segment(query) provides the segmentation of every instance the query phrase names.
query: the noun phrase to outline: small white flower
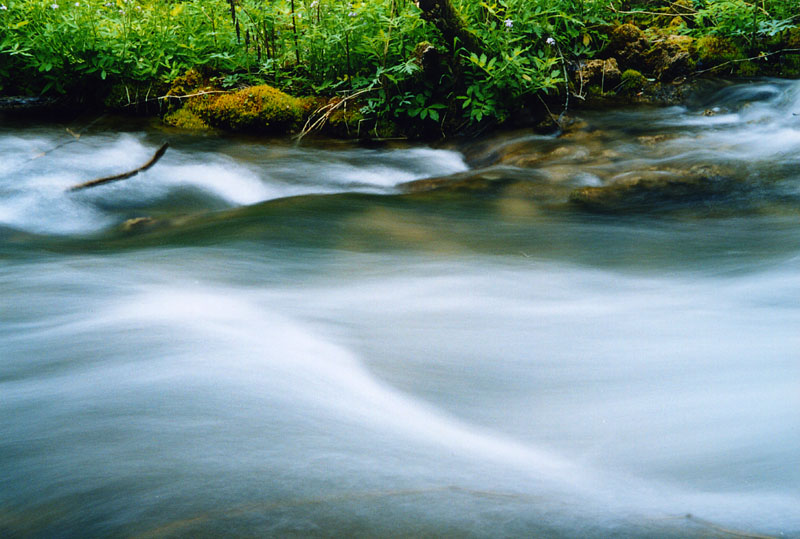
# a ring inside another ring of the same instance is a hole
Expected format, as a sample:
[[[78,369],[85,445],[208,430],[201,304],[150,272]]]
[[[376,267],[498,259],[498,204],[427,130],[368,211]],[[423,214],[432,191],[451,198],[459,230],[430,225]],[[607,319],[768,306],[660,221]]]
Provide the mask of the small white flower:
[[[350,17],[356,17],[356,13],[355,12],[351,12],[347,15]]]
[[[552,46],[556,44],[555,38],[549,37],[546,40],[546,44],[550,46]]]
[[[316,8],[319,4],[318,0],[315,0],[310,4],[310,8]]]
[[[79,2],[75,2],[75,7],[80,7],[80,3]]]
[[[6,10],[8,9],[7,6],[0,4],[0,10]]]
[[[511,19],[506,19],[504,22],[505,27],[509,29],[511,29],[513,26],[513,20]]]
[[[55,3],[50,5],[51,9],[55,10],[59,8],[58,4]]]

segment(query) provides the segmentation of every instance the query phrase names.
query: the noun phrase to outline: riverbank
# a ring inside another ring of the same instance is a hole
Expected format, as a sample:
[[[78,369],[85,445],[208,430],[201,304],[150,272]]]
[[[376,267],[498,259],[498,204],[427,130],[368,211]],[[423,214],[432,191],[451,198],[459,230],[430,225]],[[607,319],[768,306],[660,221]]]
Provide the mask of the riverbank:
[[[456,1],[401,3],[387,0],[345,8],[337,4],[280,2],[268,10],[244,0],[237,2],[188,0],[169,9],[132,0],[115,5],[96,0],[48,6],[17,0],[0,9],[0,95],[44,96],[48,101],[36,105],[49,113],[68,113],[72,109],[158,115],[171,125],[194,129],[216,129],[297,136],[314,131],[345,138],[442,138],[484,132],[498,127],[559,125],[564,116],[577,109],[636,103],[671,104],[683,101],[703,76],[748,79],[756,77],[797,77],[800,72],[800,18],[786,3],[769,0],[754,6],[737,1],[673,2],[638,0],[618,5],[596,2],[551,2],[546,10],[536,2],[487,7]],[[35,107],[6,102],[6,110],[35,112]]]

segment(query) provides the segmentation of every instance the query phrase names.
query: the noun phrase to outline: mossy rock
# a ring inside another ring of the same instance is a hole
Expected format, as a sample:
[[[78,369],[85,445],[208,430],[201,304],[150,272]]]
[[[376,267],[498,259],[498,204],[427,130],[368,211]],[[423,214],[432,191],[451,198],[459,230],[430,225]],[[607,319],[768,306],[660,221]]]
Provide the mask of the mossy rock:
[[[731,40],[719,36],[711,35],[698,38],[690,45],[690,53],[697,61],[697,66],[701,68],[710,68],[732,60],[739,59],[744,56],[743,51]]]
[[[725,206],[734,205],[749,189],[748,185],[731,177],[715,174],[710,170],[663,176],[661,173],[643,173],[619,180],[603,187],[584,187],[574,190],[569,197],[569,201],[574,205],[586,211],[601,213],[631,213],[669,211],[684,209],[707,209],[712,206]]]
[[[198,70],[193,68],[188,70],[183,74],[172,80],[166,93],[167,99],[162,100],[162,114],[168,115],[178,110],[186,104],[186,100],[185,96],[195,94],[203,90],[213,90],[208,78]]]
[[[643,31],[633,24],[623,24],[613,29],[609,36],[609,42],[605,50],[607,56],[611,56],[615,57],[621,66],[628,68],[641,68],[644,62],[643,55],[649,48],[650,44]]]
[[[755,62],[751,61],[746,61],[744,62],[737,62],[735,70],[735,75],[739,77],[754,77],[758,76],[761,72],[760,68]]]
[[[165,124],[183,129],[202,130],[210,129],[210,126],[204,121],[188,107],[183,107],[164,116],[163,120]]]
[[[800,26],[796,26],[787,30],[782,40],[785,48],[790,48],[795,49],[800,48]]]
[[[628,69],[621,74],[620,90],[625,93],[630,94],[634,94],[641,91],[646,83],[646,78],[641,72],[632,69]]]
[[[596,85],[601,86],[603,91],[610,89],[617,85],[620,81],[620,77],[621,73],[615,58],[610,58],[606,60],[597,59],[588,61],[582,64],[575,75],[586,85]]]
[[[342,106],[338,107],[328,118],[322,130],[326,134],[337,137],[350,138],[357,135],[364,135],[368,127],[361,125],[365,118],[361,111],[362,104],[357,102],[350,102]],[[341,98],[336,97],[329,100],[328,105],[336,105],[341,102]]]
[[[644,56],[644,62],[647,70],[660,80],[669,81],[679,77],[688,75],[694,68],[696,63],[689,52],[694,41],[693,37],[680,35],[668,35],[662,39],[652,42],[652,46]]]
[[[169,91],[166,94],[170,96],[183,96],[193,93],[198,89],[204,87],[209,86],[209,80],[199,71],[195,69],[190,69],[182,75],[177,77],[171,82]]]
[[[800,78],[800,55],[790,55],[785,58],[781,71],[780,75],[784,77],[791,78]]]
[[[292,132],[298,128],[311,105],[309,101],[293,97],[267,85],[260,85],[242,89],[233,93],[219,94],[208,94],[192,98],[189,103],[191,110],[210,126],[231,130],[277,133]]]

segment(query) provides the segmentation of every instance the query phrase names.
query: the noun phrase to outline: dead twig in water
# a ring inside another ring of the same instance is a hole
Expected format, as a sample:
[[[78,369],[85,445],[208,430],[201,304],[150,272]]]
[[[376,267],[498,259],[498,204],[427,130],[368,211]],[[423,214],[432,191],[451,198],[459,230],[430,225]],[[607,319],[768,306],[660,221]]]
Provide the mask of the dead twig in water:
[[[154,165],[157,161],[161,159],[166,151],[169,145],[168,143],[164,143],[155,153],[151,159],[146,163],[138,168],[128,172],[111,176],[101,178],[75,185],[68,189],[69,192],[81,190],[116,181],[126,179],[136,175],[140,172],[147,170]]]

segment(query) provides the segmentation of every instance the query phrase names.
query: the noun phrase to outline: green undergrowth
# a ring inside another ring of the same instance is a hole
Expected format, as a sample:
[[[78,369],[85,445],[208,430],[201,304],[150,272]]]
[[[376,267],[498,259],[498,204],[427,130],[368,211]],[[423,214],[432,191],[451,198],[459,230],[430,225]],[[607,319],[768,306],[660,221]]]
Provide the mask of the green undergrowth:
[[[423,18],[417,4],[410,0],[335,1],[331,0],[0,0],[0,95],[68,95],[73,102],[102,103],[107,107],[144,112],[159,111],[172,125],[265,131],[298,130],[316,109],[343,99],[346,106],[335,108],[324,123],[345,133],[402,133],[423,136],[518,120],[528,111],[563,102],[567,95],[636,95],[649,82],[668,82],[705,73],[729,76],[800,76],[800,35],[800,9],[795,1],[763,0],[753,3],[742,0],[452,0],[474,44],[445,39],[441,28]],[[583,86],[587,63],[602,60],[599,81]],[[204,88],[218,93],[178,99]],[[190,75],[204,80],[185,80]]]

